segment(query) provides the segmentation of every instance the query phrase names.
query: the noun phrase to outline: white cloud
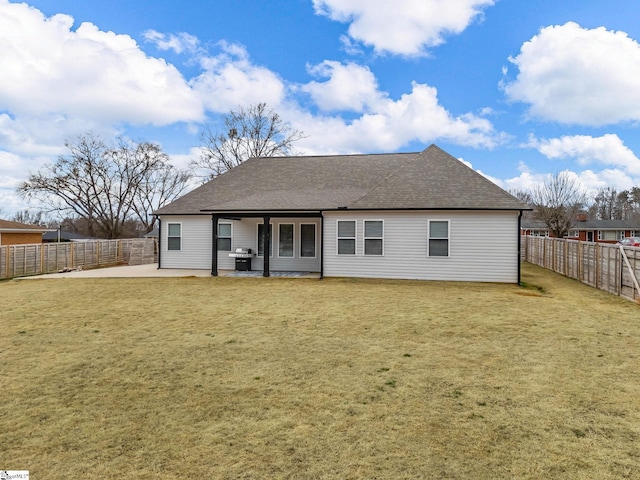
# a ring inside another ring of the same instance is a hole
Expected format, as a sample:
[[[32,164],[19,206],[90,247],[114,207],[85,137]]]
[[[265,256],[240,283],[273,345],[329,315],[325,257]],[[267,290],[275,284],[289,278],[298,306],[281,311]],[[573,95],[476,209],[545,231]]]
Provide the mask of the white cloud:
[[[142,34],[146,41],[150,42],[156,45],[157,48],[164,51],[171,50],[178,54],[185,52],[196,52],[199,48],[200,43],[197,37],[184,32],[182,32],[175,34],[164,34],[151,29]]]
[[[415,140],[425,144],[437,141],[444,141],[473,147],[492,148],[504,141],[504,135],[495,131],[490,121],[469,113],[455,117],[439,103],[436,89],[424,84],[413,83],[411,92],[403,95],[396,101],[379,92],[371,97],[376,99],[375,110],[365,113],[350,122],[338,116],[315,117],[306,112],[291,112],[289,118],[295,119],[295,127],[304,131],[309,137],[300,141],[300,146],[305,149],[305,153],[326,152],[354,152],[393,151]]]
[[[608,31],[604,28],[586,29],[575,23],[569,22],[560,26],[551,26],[541,29],[540,33],[522,45],[520,53],[509,60],[519,68],[515,81],[504,83],[505,92],[509,99],[530,104],[530,113],[540,118],[564,123],[596,126],[640,119],[640,45],[623,32]]]
[[[398,0],[391,2],[387,0],[313,0],[314,8],[317,14],[326,16],[333,20],[350,24],[348,31],[350,38],[371,46],[378,52],[411,56],[424,54],[426,48],[433,47],[443,43],[445,34],[459,34],[477,17],[481,14],[483,8],[494,5],[494,0]]]
[[[586,192],[589,197],[594,197],[600,188],[611,187],[619,191],[630,189],[638,184],[638,178],[633,178],[623,171],[616,169],[607,169],[600,171],[588,170],[577,172],[569,170],[564,170],[569,176],[569,178],[582,188]],[[524,171],[518,176],[496,182],[503,188],[509,190],[520,190],[531,191],[534,187],[543,185],[546,179],[553,174],[547,173],[533,173],[530,171]]]
[[[594,137],[582,135],[570,136],[563,136],[559,138],[545,139],[530,139],[530,146],[535,148],[549,159],[574,159],[580,164],[585,165],[596,163],[617,167],[631,175],[640,176],[640,160],[622,141],[616,134],[607,134],[600,137]]]
[[[130,36],[101,31],[92,23],[83,23],[74,31],[72,18],[67,15],[44,16],[41,12],[24,4],[17,4],[0,1],[0,92],[0,106],[17,116],[44,116],[56,114],[66,117],[89,118],[107,123],[116,122],[143,124],[164,125],[179,121],[194,121],[203,117],[202,106],[177,69],[163,60],[146,56]]]
[[[384,96],[378,89],[377,79],[368,67],[358,65],[354,63],[343,64],[339,62],[327,60],[317,65],[307,67],[308,72],[316,77],[329,77],[329,81],[321,82],[313,81],[301,87],[302,90],[309,93],[316,104],[324,111],[343,110],[362,112],[380,103]]]
[[[284,82],[272,71],[264,67],[254,65],[250,60],[245,48],[240,45],[220,42],[222,53],[216,56],[208,57],[204,56],[199,59],[204,72],[191,81],[191,85],[208,109],[217,112],[227,112],[231,109],[243,105],[265,102],[272,107],[277,107],[283,100],[286,93]]]

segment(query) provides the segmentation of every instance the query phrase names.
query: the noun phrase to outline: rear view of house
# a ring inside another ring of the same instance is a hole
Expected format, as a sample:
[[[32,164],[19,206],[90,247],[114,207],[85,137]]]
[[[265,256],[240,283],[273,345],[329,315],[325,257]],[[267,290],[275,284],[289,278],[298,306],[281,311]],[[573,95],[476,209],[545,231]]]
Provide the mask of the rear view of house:
[[[159,268],[210,268],[212,274],[236,268],[235,251],[240,248],[247,259],[241,267],[261,271],[267,276],[276,271],[318,272],[322,276],[475,281],[519,283],[519,233],[521,213],[527,206],[438,147],[433,145],[422,152],[366,155],[253,158],[155,212],[160,220],[160,251]]]

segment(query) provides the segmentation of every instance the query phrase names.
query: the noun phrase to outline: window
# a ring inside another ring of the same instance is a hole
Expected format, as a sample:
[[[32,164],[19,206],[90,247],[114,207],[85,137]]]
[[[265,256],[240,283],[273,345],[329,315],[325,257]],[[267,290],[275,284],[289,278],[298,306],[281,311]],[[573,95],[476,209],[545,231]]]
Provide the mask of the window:
[[[258,226],[258,256],[264,256],[264,240],[263,236],[264,230],[264,223],[259,223]],[[270,242],[269,246],[270,246],[269,254],[270,258],[273,254],[273,228],[272,224],[269,224],[269,232]]]
[[[356,255],[356,221],[337,221],[337,253],[340,255]]]
[[[300,257],[316,257],[316,224],[300,224]]]
[[[294,224],[279,224],[279,232],[278,255],[280,257],[294,257]]]
[[[598,233],[598,238],[599,240],[612,241],[618,240],[618,231],[610,230],[599,230]]]
[[[232,251],[232,223],[218,223],[218,251]]]
[[[379,220],[374,221],[366,220],[364,222],[364,255],[383,255],[383,221]]]
[[[429,221],[428,234],[428,256],[434,256],[449,257],[449,220],[443,221]]]
[[[181,251],[181,223],[168,223],[167,246],[167,250]]]

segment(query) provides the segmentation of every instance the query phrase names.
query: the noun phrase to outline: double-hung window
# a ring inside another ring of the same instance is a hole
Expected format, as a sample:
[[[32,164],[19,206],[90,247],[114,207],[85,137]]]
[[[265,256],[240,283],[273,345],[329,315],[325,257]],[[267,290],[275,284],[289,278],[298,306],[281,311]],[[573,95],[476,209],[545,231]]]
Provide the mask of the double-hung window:
[[[433,220],[428,222],[428,256],[433,257],[439,256],[440,257],[449,257],[449,220],[439,220],[437,221]]]
[[[177,251],[181,251],[181,223],[168,223],[167,228],[167,250]]]
[[[356,255],[356,221],[343,221],[339,220],[337,223],[337,254],[342,255]]]
[[[284,224],[279,224],[279,231],[278,254],[279,257],[294,257],[294,224],[286,224],[282,223]]]
[[[306,258],[309,257],[316,257],[316,225],[311,223],[309,224],[300,224],[300,257]]]
[[[218,251],[232,251],[232,223],[218,223]]]
[[[379,220],[364,220],[364,255],[383,255],[383,221]]]

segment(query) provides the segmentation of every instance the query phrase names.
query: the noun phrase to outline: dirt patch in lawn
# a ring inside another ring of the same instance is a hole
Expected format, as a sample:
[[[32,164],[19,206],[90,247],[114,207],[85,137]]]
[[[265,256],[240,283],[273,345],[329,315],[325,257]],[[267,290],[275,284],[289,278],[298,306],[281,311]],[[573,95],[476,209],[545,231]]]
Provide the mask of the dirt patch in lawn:
[[[411,281],[207,278],[40,280],[0,283],[0,365],[0,468],[29,470],[34,478],[133,479],[206,478],[447,478],[466,479],[527,478],[612,479],[640,477],[640,378],[638,372],[640,345],[640,306],[526,264],[523,271],[526,286]]]

